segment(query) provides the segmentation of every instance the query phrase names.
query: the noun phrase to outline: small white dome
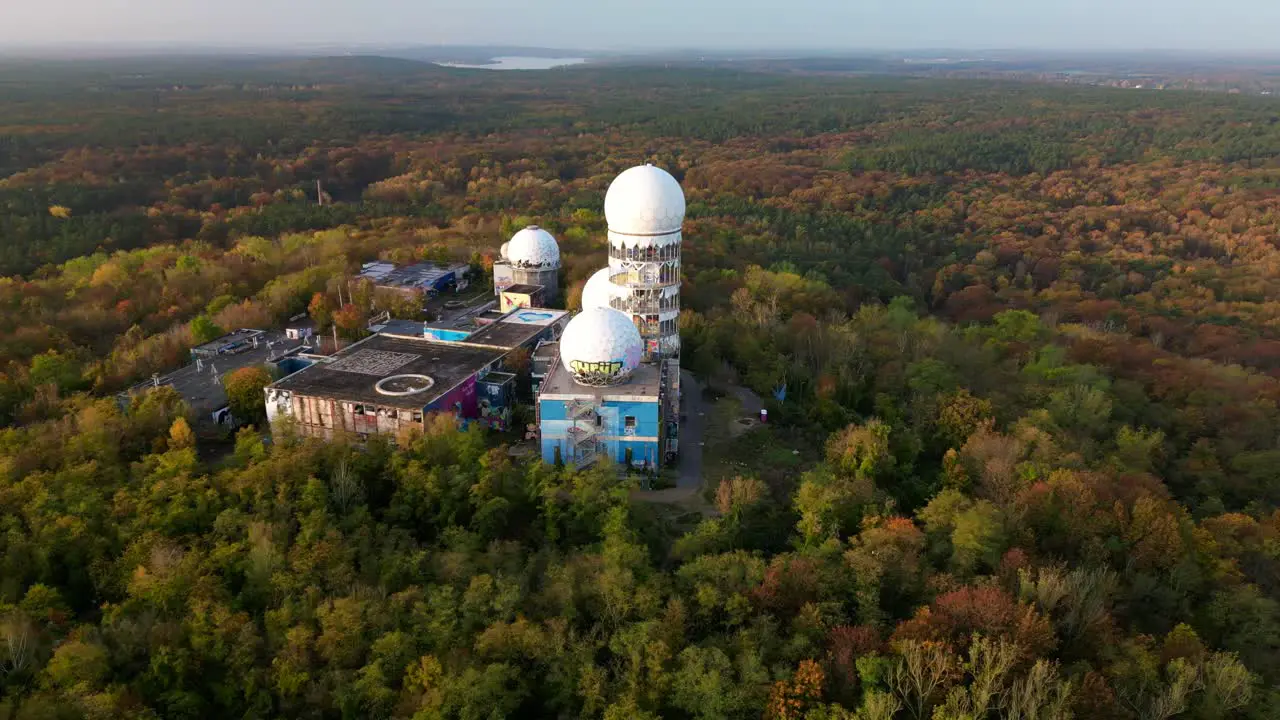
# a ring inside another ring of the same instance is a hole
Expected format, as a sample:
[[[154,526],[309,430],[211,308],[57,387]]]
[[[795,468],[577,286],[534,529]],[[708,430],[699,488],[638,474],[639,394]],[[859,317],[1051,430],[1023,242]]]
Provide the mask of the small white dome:
[[[509,256],[508,257],[509,242],[505,242],[501,245],[500,252],[500,258],[503,260],[507,260]]]
[[[612,307],[612,300],[619,295],[619,288],[610,281],[610,268],[606,267],[593,274],[582,288],[581,305],[582,310]]]
[[[686,209],[684,194],[678,182],[666,171],[651,165],[644,165],[628,169],[614,179],[607,191],[604,207],[608,228],[611,232],[630,235],[654,235],[675,233],[681,230]]]
[[[624,382],[640,364],[643,348],[643,341],[632,320],[622,312],[607,308],[596,308],[582,311],[568,323],[560,340],[559,348],[561,360],[578,383],[599,386],[615,385]]]
[[[517,232],[506,245],[506,256],[514,266],[532,268],[560,268],[560,254],[557,241],[551,234],[535,225],[531,225]]]

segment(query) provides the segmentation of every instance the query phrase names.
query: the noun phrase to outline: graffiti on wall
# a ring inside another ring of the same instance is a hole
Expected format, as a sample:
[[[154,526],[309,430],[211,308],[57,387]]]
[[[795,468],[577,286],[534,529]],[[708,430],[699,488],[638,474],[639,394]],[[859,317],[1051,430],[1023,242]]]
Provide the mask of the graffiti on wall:
[[[478,412],[476,392],[476,379],[473,375],[464,382],[430,404],[427,408],[427,412],[453,412],[460,418],[473,419],[478,416]]]
[[[478,409],[480,420],[492,429],[503,431],[508,428],[511,420],[511,408],[505,405],[498,404],[485,397],[478,400]]]
[[[571,370],[575,373],[582,375],[591,375],[610,376],[615,375],[623,369],[624,365],[623,361],[596,362],[575,361],[569,363]]]

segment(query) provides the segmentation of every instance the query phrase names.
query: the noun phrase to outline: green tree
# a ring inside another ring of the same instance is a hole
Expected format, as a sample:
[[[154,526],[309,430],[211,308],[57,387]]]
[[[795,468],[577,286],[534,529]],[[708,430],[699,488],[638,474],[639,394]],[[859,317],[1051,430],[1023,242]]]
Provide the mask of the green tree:
[[[804,473],[795,497],[795,508],[801,514],[798,527],[807,544],[815,546],[830,538],[855,533],[861,523],[864,508],[875,499],[875,488],[870,478],[854,476],[838,476],[822,469]]]
[[[985,500],[972,500],[956,490],[948,488],[937,494],[927,506],[919,511],[935,557],[948,558],[954,570],[967,574],[982,568],[993,568],[998,562],[1007,542],[1002,513],[994,504]]]
[[[194,342],[198,344],[209,342],[225,334],[224,330],[216,324],[213,321],[208,315],[202,314],[195,317],[190,324],[190,328]]]
[[[233,416],[243,423],[257,423],[265,418],[265,401],[264,388],[273,382],[270,372],[263,366],[241,368],[226,374],[223,382],[229,405]]]
[[[45,670],[50,685],[69,691],[83,692],[98,688],[106,678],[110,668],[110,663],[107,649],[97,643],[74,640],[60,645],[54,652]]]
[[[836,472],[858,479],[875,479],[884,475],[893,467],[894,459],[890,447],[891,426],[878,419],[873,419],[862,425],[851,425],[843,431],[834,435],[828,440],[826,451],[828,460]]]
[[[760,707],[764,699],[763,686],[769,677],[762,667],[745,663],[738,666],[755,672],[747,677],[740,676],[732,660],[718,648],[687,647],[677,658],[678,665],[672,687],[671,704],[690,716],[707,720],[725,720],[750,714],[753,709]]]
[[[1024,310],[1006,310],[995,315],[993,325],[983,330],[988,339],[987,344],[1005,353],[1024,355],[1039,341],[1045,338],[1047,331],[1035,314]]]
[[[48,351],[31,359],[30,376],[32,383],[38,386],[45,385],[54,385],[61,393],[67,393],[83,388],[84,382],[80,363],[70,356],[56,351]]]

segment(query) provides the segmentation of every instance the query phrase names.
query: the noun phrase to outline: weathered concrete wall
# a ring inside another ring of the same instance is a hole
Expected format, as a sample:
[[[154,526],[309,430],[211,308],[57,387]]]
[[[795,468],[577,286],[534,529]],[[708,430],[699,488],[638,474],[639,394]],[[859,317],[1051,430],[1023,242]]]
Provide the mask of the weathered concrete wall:
[[[330,439],[347,434],[354,434],[362,437],[377,434],[394,436],[407,428],[423,429],[422,413],[404,409],[387,408],[370,404],[353,403],[326,398],[302,396],[295,393],[292,398],[292,414],[299,432],[305,436]]]

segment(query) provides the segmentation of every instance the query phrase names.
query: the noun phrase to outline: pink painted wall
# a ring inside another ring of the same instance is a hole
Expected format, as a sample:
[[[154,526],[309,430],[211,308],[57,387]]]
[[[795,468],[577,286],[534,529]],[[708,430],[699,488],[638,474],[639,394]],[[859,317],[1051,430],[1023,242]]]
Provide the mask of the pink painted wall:
[[[479,416],[477,401],[476,379],[473,375],[460,385],[441,398],[427,406],[426,412],[442,412],[449,413],[453,412],[457,403],[461,403],[461,418],[474,419]]]

